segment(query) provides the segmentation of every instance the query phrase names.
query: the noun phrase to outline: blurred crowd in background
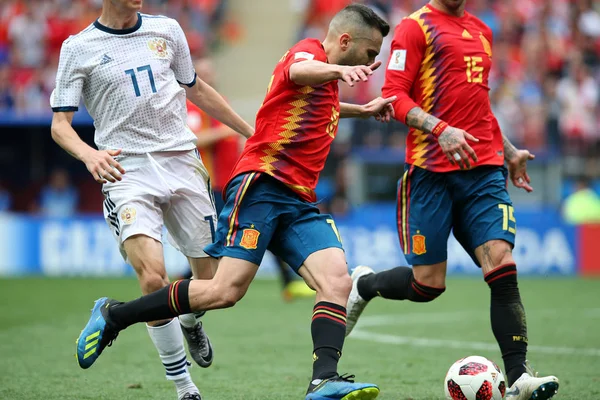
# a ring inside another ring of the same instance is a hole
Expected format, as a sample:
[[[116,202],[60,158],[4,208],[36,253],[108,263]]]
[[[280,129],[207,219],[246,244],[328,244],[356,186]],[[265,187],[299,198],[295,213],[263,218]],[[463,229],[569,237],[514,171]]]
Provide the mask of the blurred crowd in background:
[[[467,9],[490,26],[494,34],[492,71],[490,81],[492,106],[503,132],[518,146],[549,157],[560,157],[567,175],[593,182],[600,176],[600,0],[468,0]],[[0,112],[31,113],[48,111],[48,98],[53,88],[60,47],[66,37],[83,29],[99,15],[102,0],[5,0],[0,3]],[[348,156],[356,151],[397,150],[398,154],[403,151],[407,128],[398,122],[386,125],[360,120],[342,122],[320,188],[322,197],[326,197],[329,210],[342,215],[348,208]],[[145,0],[144,12],[169,15],[177,19],[186,33],[194,58],[206,56],[239,33],[239,27],[228,20],[227,1],[220,0]],[[311,37],[323,38],[331,17],[352,0],[280,0],[294,3],[292,8],[303,10],[303,19],[297,38]],[[394,26],[402,19],[425,4],[427,0],[363,0],[374,7]],[[366,85],[358,85],[354,90],[340,84],[343,101],[362,103],[379,95],[385,74],[379,73]],[[38,197],[37,210],[53,210],[42,205],[57,198],[42,191]],[[71,188],[67,179],[48,174],[50,186]],[[63,202],[76,210],[77,194],[69,191]],[[386,63],[393,31],[384,43],[380,58]],[[0,209],[10,207],[10,201],[0,185]],[[403,158],[398,156],[400,167]]]
[[[0,110],[21,113],[48,112],[48,97],[54,87],[60,49],[63,41],[71,35],[80,32],[100,15],[103,0],[2,0],[0,4]],[[144,0],[144,13],[166,15],[176,18],[186,33],[192,54],[197,56],[214,49],[224,39],[235,34],[235,26],[231,26],[225,18],[226,0]]]

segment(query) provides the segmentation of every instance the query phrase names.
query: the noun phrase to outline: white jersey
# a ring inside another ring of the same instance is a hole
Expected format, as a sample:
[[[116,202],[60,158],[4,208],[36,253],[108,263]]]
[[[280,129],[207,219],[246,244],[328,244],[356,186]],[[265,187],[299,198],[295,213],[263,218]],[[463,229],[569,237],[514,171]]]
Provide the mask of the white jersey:
[[[138,21],[133,28],[117,30],[103,26],[97,21],[78,34],[67,39],[62,45],[55,89],[50,100],[53,111],[77,111],[81,96],[95,123],[95,142],[100,150],[121,149],[123,155],[137,155],[151,152],[189,150],[195,148],[196,137],[187,126],[186,95],[180,83],[192,87],[197,81],[185,35],[177,21],[166,17],[138,14]]]

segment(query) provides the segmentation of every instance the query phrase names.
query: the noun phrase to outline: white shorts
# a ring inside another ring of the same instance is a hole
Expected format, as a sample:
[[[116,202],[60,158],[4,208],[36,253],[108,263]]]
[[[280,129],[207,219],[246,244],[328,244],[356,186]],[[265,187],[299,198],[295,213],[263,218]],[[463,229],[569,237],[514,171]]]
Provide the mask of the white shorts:
[[[170,242],[186,256],[194,258],[209,257],[202,249],[212,242],[217,219],[208,174],[196,150],[191,151],[163,152],[127,157],[119,161],[126,171],[121,182],[103,184],[103,191],[105,198],[103,206],[105,218],[114,236],[118,242],[122,256],[128,262],[122,243],[131,236],[141,234],[162,242],[163,223],[168,230]]]

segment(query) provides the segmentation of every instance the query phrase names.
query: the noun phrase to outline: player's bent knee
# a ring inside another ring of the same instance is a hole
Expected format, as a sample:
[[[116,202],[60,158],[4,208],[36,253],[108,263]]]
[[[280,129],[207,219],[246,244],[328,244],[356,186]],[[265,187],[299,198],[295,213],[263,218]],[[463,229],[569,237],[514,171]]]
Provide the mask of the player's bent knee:
[[[413,278],[411,285],[412,291],[411,291],[409,299],[414,302],[424,303],[433,301],[442,295],[446,291],[445,287],[434,287],[428,286],[422,283],[418,282]]]
[[[150,272],[148,271],[138,275],[139,280],[141,289],[144,294],[152,293],[168,285],[169,281],[167,277],[155,272]]]
[[[490,254],[492,266],[491,270],[493,270],[503,266],[511,264],[516,264],[512,255],[512,246],[507,242],[503,240],[493,240],[486,243],[489,249],[491,249]]]
[[[334,266],[333,265],[329,272],[323,275],[323,279],[319,282],[317,291],[319,291],[328,298],[335,299],[346,300],[348,297],[352,288],[352,280],[347,270],[345,262],[343,265]]]
[[[418,282],[420,284],[428,287],[437,288],[445,288],[446,270],[446,263],[444,262],[432,265],[421,265],[413,267],[413,276],[414,282]]]
[[[246,292],[247,288],[234,285],[214,285],[213,292],[216,299],[217,307],[215,308],[228,308],[233,307],[236,303],[242,299]]]
[[[423,303],[435,300],[445,292],[446,262],[439,264],[413,267],[413,275],[410,284],[409,297],[410,301]]]
[[[234,306],[244,295],[239,291],[234,289],[232,290],[228,290],[220,294],[219,308],[229,308]]]

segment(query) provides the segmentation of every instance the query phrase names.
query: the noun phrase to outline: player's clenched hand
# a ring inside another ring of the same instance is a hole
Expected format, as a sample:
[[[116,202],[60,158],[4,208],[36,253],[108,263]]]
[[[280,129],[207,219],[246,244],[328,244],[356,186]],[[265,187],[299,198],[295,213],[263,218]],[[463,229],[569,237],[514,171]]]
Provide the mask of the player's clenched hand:
[[[515,187],[523,189],[530,193],[534,189],[530,186],[531,180],[527,172],[527,161],[532,160],[536,157],[527,150],[517,150],[511,159],[507,161],[510,179]]]
[[[371,101],[363,106],[363,116],[368,118],[371,117],[375,117],[376,120],[382,122],[389,122],[394,116],[394,109],[392,103],[396,101],[397,97],[393,95],[392,97],[386,98],[379,97]]]
[[[107,182],[114,182],[122,180],[122,175],[126,172],[117,161],[113,158],[121,153],[121,150],[106,150],[100,151],[92,149],[82,157],[82,160],[85,164],[88,170],[97,182],[103,184]]]
[[[472,148],[468,145],[467,140],[478,142],[479,140],[463,130],[448,126],[438,138],[438,142],[451,164],[454,165],[458,164],[461,169],[471,169],[471,158],[475,164],[478,160],[477,156]]]
[[[362,65],[354,66],[341,66],[340,73],[340,78],[350,86],[353,87],[355,82],[363,81],[364,82],[368,81],[369,76],[381,65],[381,61],[377,61],[369,66]]]

